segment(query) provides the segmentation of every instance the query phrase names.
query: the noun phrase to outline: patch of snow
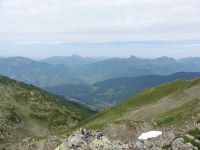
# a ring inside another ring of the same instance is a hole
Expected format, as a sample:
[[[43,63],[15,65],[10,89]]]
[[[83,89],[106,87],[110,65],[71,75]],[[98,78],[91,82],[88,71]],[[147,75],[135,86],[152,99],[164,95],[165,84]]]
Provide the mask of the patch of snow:
[[[160,131],[151,131],[143,133],[137,138],[140,140],[145,140],[158,137],[158,136],[162,135],[162,132]]]

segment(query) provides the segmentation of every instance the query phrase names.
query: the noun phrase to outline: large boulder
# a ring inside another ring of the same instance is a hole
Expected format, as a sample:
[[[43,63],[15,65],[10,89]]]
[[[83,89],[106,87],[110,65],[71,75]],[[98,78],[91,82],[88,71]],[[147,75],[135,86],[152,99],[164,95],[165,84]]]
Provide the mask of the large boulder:
[[[147,139],[141,139],[139,138],[134,147],[136,148],[134,149],[159,149],[163,147],[165,147],[169,145],[171,145],[172,142],[175,137],[174,133],[171,131],[166,131],[162,133],[163,134],[156,137]]]

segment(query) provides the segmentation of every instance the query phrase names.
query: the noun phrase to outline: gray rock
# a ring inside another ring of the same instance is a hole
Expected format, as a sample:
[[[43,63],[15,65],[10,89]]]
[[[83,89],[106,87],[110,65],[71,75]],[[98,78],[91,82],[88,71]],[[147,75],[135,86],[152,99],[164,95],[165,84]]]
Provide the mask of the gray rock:
[[[187,134],[185,136],[190,140],[195,140],[195,137],[191,135]]]
[[[141,150],[139,149],[144,149],[145,147],[144,142],[142,141],[137,141],[135,145],[135,148]]]
[[[172,150],[198,150],[198,148],[194,146],[190,143],[185,143],[183,138],[176,138],[178,139],[174,140],[171,146]]]
[[[61,150],[67,150],[71,149],[76,150],[80,149],[91,150],[133,150],[133,147],[131,143],[118,141],[112,141],[101,133],[102,132],[96,131],[90,131],[87,129],[82,129],[78,131],[77,131],[62,143],[56,150],[58,149]]]
[[[137,149],[158,149],[166,146],[171,145],[172,142],[175,137],[174,133],[171,131],[164,131],[162,135],[158,137],[146,140],[141,140],[137,141],[134,147]]]

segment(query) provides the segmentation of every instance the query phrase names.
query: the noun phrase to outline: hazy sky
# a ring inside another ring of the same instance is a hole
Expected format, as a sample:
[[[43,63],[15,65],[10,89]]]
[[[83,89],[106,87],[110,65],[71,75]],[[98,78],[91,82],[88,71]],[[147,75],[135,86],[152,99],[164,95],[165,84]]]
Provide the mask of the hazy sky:
[[[165,55],[177,57],[194,56],[200,56],[200,18],[200,0],[0,0],[0,55],[19,55],[37,57],[43,57],[55,55],[65,55],[78,54],[86,56],[123,56],[135,55],[147,57],[151,57]],[[134,44],[126,43],[120,44],[124,41],[133,41]],[[136,41],[143,41],[138,44]],[[96,43],[90,45],[91,42]],[[151,44],[149,41],[153,41]]]

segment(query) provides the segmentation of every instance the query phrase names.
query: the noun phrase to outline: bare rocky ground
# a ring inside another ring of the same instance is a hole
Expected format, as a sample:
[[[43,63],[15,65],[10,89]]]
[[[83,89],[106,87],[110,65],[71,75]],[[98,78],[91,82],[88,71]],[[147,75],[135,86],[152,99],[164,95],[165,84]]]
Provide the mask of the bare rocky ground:
[[[193,125],[188,126],[182,130],[178,130],[172,129],[162,131],[163,134],[160,136],[146,140],[139,140],[135,137],[131,140],[121,140],[113,139],[113,137],[109,137],[110,133],[106,130],[102,131],[93,130],[89,130],[85,128],[82,128],[74,132],[70,136],[65,139],[56,136],[52,136],[42,140],[32,139],[26,139],[22,142],[17,145],[10,146],[10,149],[21,150],[198,150],[200,145],[200,123],[196,123]],[[127,128],[127,131],[124,133],[128,133],[129,128],[123,126],[117,127],[115,126],[112,131],[118,129],[119,133],[122,129]],[[147,131],[153,128],[147,125],[143,125],[143,131]],[[137,133],[136,132],[135,136],[142,132],[141,131]]]

